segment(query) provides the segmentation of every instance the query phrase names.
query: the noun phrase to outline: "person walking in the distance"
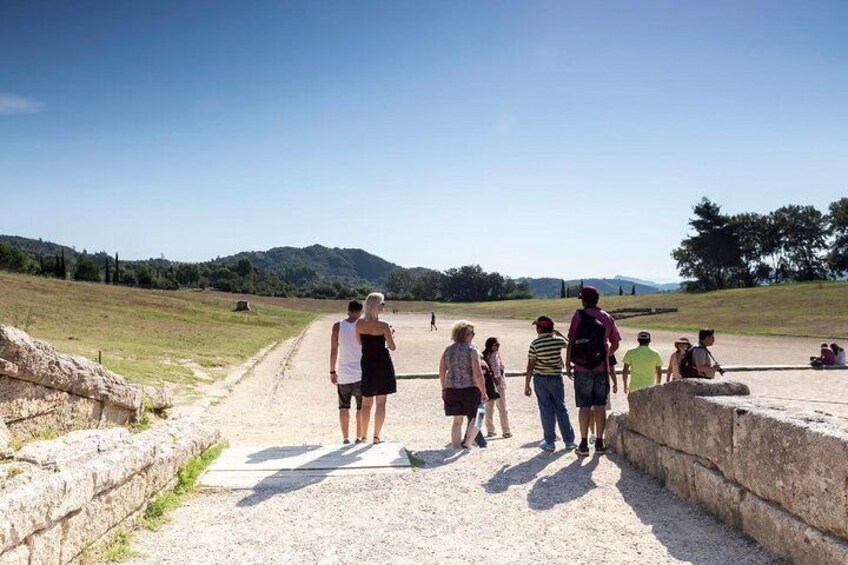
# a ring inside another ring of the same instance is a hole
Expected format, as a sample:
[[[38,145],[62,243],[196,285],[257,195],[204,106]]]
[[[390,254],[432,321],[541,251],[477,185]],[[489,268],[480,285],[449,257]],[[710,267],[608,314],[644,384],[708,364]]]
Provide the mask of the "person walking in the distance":
[[[356,430],[356,444],[364,441],[361,418],[362,401],[361,382],[362,375],[361,364],[361,347],[358,343],[356,335],[356,325],[362,313],[362,304],[354,299],[348,305],[348,317],[333,324],[331,335],[330,380],[332,384],[336,385],[339,403],[339,420],[344,444],[350,444],[349,433],[351,400],[355,398],[356,404],[355,426]]]
[[[525,378],[525,396],[532,397],[531,378],[537,399],[543,431],[543,439],[539,445],[540,449],[551,452],[555,450],[555,428],[557,423],[568,450],[575,449],[574,434],[565,403],[564,383],[562,376],[562,351],[568,343],[564,336],[555,330],[553,319],[542,315],[534,323],[538,334],[529,347],[527,368]]]
[[[594,413],[594,423],[596,431],[595,449],[596,453],[605,453],[603,437],[606,421],[606,413],[605,409],[609,388],[609,378],[608,361],[618,348],[621,338],[613,318],[606,312],[597,307],[600,295],[597,289],[591,286],[585,286],[579,292],[578,297],[582,302],[583,308],[577,310],[572,318],[568,334],[568,345],[566,357],[566,372],[570,379],[573,373],[576,403],[578,407],[581,442],[577,449],[578,455],[584,456],[589,454],[588,441],[588,433],[590,414]]]
[[[436,316],[434,311],[431,312],[430,331],[437,331],[438,329],[436,325]]]
[[[650,347],[651,337],[649,332],[643,331],[637,334],[638,347],[626,351],[623,360],[622,380],[625,394],[644,388],[660,384],[662,379],[662,359],[659,353]],[[632,379],[628,379],[632,373]]]
[[[387,395],[396,393],[396,377],[389,350],[394,351],[396,347],[391,326],[386,322],[379,319],[385,307],[384,295],[380,293],[372,293],[366,298],[364,317],[356,322],[356,335],[362,350],[361,364],[362,374],[361,388],[363,397],[362,420],[362,436],[367,437],[372,406],[376,402],[373,443],[381,443],[380,435],[385,420]]]
[[[445,415],[452,416],[451,443],[454,448],[469,449],[472,441],[481,434],[475,425],[475,418],[480,404],[488,401],[484,379],[482,372],[480,352],[471,344],[475,334],[474,327],[469,321],[461,320],[454,324],[451,333],[453,344],[447,347],[441,356],[439,372]],[[467,419],[468,423],[463,435],[462,424]]]

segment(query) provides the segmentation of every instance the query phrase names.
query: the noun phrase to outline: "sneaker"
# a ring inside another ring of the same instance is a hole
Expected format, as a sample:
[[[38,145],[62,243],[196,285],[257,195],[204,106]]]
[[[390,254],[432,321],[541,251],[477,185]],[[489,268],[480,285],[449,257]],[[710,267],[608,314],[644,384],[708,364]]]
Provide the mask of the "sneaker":
[[[539,448],[546,451],[551,452],[555,451],[555,444],[553,443],[548,443],[547,441],[543,440],[539,443]]]
[[[505,439],[511,438],[512,436],[513,435],[509,432],[504,432],[502,436]]]
[[[347,445],[351,443],[349,439],[347,438],[345,438],[342,443],[345,445]]]
[[[364,442],[366,440],[363,438],[356,438],[355,443],[355,444],[359,444]]]
[[[597,439],[595,442],[595,452],[599,454],[602,454],[606,452],[606,449],[604,443],[602,439]]]
[[[483,434],[482,433],[478,433],[474,441],[475,443],[478,447],[483,448],[487,447],[487,442]]]
[[[588,443],[584,438],[579,445],[576,450],[576,454],[579,456],[588,456],[590,452],[588,447]]]
[[[565,449],[568,451],[572,451],[576,449],[578,445],[572,442],[566,444]]]

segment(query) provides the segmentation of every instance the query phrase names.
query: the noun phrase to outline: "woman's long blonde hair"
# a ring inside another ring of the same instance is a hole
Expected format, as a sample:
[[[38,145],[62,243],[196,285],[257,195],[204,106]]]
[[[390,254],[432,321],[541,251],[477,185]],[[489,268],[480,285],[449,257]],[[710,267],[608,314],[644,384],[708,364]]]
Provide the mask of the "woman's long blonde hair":
[[[368,321],[373,320],[377,320],[379,316],[379,306],[384,303],[384,294],[377,292],[368,295],[365,301],[364,308],[364,319]]]

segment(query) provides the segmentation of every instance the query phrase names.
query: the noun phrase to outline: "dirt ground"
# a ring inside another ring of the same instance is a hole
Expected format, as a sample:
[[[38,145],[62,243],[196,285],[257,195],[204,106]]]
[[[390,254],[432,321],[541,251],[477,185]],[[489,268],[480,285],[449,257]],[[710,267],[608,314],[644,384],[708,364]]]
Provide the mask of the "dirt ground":
[[[535,399],[523,398],[521,378],[510,378],[507,395],[513,438],[493,438],[488,448],[464,453],[448,448],[449,422],[443,415],[438,384],[433,380],[403,380],[389,400],[384,439],[401,442],[425,463],[422,468],[405,474],[312,478],[283,489],[201,493],[173,513],[172,522],[157,532],[138,533],[133,545],[142,555],[130,563],[360,563],[525,563],[532,560],[579,563],[774,563],[773,559],[753,543],[693,505],[678,499],[614,454],[581,459],[560,449],[551,455],[536,448],[542,434]],[[213,412],[232,445],[310,445],[339,443],[335,390],[328,380],[329,330],[334,318],[327,316],[311,325],[284,372],[280,370],[285,345],[271,353]],[[387,317],[397,330],[398,350],[393,356],[399,372],[435,371],[441,349],[448,345],[450,320],[439,320],[439,332],[429,332],[428,316],[401,315]],[[788,347],[807,357],[810,344],[760,338],[719,338],[714,353],[725,362],[796,362]],[[479,341],[496,334],[504,345],[504,357],[510,369],[522,365],[534,329],[523,322],[485,320],[476,327]],[[792,376],[779,376],[780,384],[770,376],[746,376],[754,389],[791,395]],[[674,336],[655,332],[656,347],[666,356]],[[576,424],[573,396],[567,386],[569,410]],[[626,329],[625,344],[635,344],[635,330]],[[614,402],[620,407],[626,401],[621,394]],[[815,374],[809,377],[822,380],[831,376]]]

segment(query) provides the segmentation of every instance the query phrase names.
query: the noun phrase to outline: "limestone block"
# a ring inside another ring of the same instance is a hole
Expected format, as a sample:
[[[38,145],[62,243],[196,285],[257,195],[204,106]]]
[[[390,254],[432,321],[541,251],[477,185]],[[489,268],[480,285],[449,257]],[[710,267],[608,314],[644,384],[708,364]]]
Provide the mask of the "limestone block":
[[[65,536],[61,549],[61,562],[65,563],[80,555],[87,543],[97,541],[114,527],[122,522],[129,516],[145,506],[152,493],[148,488],[144,474],[137,474],[120,486],[98,495],[79,512],[66,519],[64,523]]]
[[[30,555],[28,546],[25,543],[0,554],[0,565],[29,565],[29,557]]]
[[[762,498],[774,502],[812,526],[848,538],[848,430],[833,425],[827,422],[793,415],[780,410],[752,407],[746,410],[738,410],[735,418],[734,451],[733,463],[736,482]]]
[[[612,412],[607,417],[605,429],[604,440],[607,447],[622,455],[624,454],[623,439],[623,433],[627,426],[626,421],[628,413]]]
[[[21,330],[0,324],[0,357],[16,367],[15,374],[7,376],[92,399],[134,410],[141,406],[141,391],[136,387],[128,385],[122,377],[83,357],[60,354],[48,343],[34,339]]]
[[[750,393],[746,385],[722,379],[715,381],[696,379],[684,379],[632,392],[628,397],[630,408],[627,424],[628,428],[671,448],[704,458],[718,467],[731,478],[733,469],[731,459],[734,406],[730,403],[714,402],[711,397],[732,396],[744,396]]]
[[[628,430],[624,430],[622,436],[624,452],[625,457],[638,469],[664,482],[665,478],[659,455],[658,444],[651,440],[635,432]]]
[[[9,446],[11,439],[11,435],[7,427],[1,418],[0,420],[0,453],[4,452]]]
[[[156,413],[160,413],[174,406],[174,397],[173,392],[169,387],[163,386],[151,386],[147,385],[142,387],[145,404]]]
[[[124,407],[110,404],[104,404],[102,410],[100,417],[100,425],[124,425],[136,419],[140,413],[140,408],[136,409],[128,409]]]
[[[34,564],[60,564],[63,532],[62,524],[58,523],[47,529],[36,532],[29,538],[28,543],[30,551],[30,562]]]
[[[742,524],[740,512],[740,505],[745,495],[745,491],[735,483],[729,481],[720,473],[706,466],[699,462],[695,462],[692,471],[695,492],[693,497],[713,514],[717,516],[724,522],[740,529]]]
[[[42,466],[60,469],[64,468],[71,464],[83,462],[127,443],[131,440],[131,434],[125,428],[113,428],[104,430],[80,430],[71,432],[56,439],[37,441],[26,444],[14,454],[14,459],[28,462]]]
[[[816,529],[795,518],[774,504],[764,501],[755,495],[747,494],[739,505],[743,532],[757,540],[765,549],[777,555],[785,557],[800,565],[842,565],[848,562],[848,545],[845,541]]]
[[[663,446],[657,445],[658,458],[662,471],[666,488],[681,498],[693,501],[696,497],[694,478],[694,468],[697,458],[691,455]]]

